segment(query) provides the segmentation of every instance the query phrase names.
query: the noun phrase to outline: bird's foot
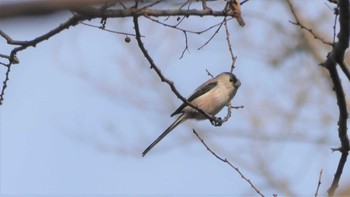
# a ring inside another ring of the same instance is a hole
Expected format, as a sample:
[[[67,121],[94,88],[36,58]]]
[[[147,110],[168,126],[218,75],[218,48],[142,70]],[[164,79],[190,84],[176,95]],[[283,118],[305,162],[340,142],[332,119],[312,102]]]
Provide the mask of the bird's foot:
[[[217,126],[221,126],[222,125],[222,121],[221,117],[218,118],[214,117],[214,119],[210,121],[212,125]]]

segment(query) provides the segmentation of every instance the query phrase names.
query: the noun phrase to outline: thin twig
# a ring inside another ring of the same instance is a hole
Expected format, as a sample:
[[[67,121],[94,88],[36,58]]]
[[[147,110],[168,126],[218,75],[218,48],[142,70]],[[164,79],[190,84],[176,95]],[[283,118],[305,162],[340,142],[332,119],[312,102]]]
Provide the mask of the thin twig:
[[[17,56],[12,57],[7,55],[1,54],[0,53],[0,57],[5,59],[10,60],[8,61],[12,64],[18,64],[19,62],[19,61],[17,57]],[[6,64],[2,64],[7,67],[10,65]]]
[[[245,0],[241,2],[240,5],[242,5],[249,1],[250,0]]]
[[[335,9],[334,7],[334,11],[335,17],[334,18],[333,33],[333,45],[336,41],[335,42],[336,37],[336,31],[337,21],[339,13],[339,10],[337,6]]]
[[[200,137],[198,133],[193,129],[193,132],[197,137],[210,153],[216,157],[219,160],[225,163],[235,170],[241,177],[243,179],[254,189],[256,193],[260,195],[261,197],[265,197],[264,196],[250,180],[251,179],[246,178],[246,176],[237,168],[239,167],[235,167],[230,161],[225,158],[225,159],[219,156],[212,150],[209,147],[204,141],[202,137]]]
[[[227,114],[222,121],[223,123],[227,121],[228,121],[231,116],[232,112],[232,109],[243,109],[244,107],[243,105],[239,106],[232,106],[231,102],[229,102],[229,104],[228,102],[226,106],[227,108]]]
[[[146,9],[155,5],[163,1],[164,0],[158,0],[154,2],[144,6],[139,9],[141,10],[142,9]]]
[[[222,24],[222,22],[218,23],[207,28],[203,30],[199,31],[195,31],[187,29],[185,29],[178,27],[178,24],[174,25],[172,25],[162,22],[157,19],[155,19],[149,16],[143,16],[146,18],[154,22],[164,26],[167,27],[175,29],[180,31],[184,31],[188,33],[195,34],[202,34]]]
[[[237,57],[238,56],[234,56],[232,49],[230,38],[230,34],[228,28],[227,23],[228,22],[224,21],[225,30],[226,34],[226,38],[230,54],[232,62],[230,71],[232,74],[234,67],[235,69],[235,64]]]
[[[188,45],[188,41],[187,32],[185,31],[183,31],[185,38],[185,47],[179,59],[182,59],[186,51],[190,52],[189,51]]]
[[[222,21],[217,29],[211,37],[201,46],[196,50],[200,50],[206,46],[217,34],[221,28],[223,24],[223,23],[226,19],[226,17],[224,17],[223,21]]]
[[[207,68],[206,71],[209,77],[210,76],[211,78],[215,78],[214,77],[208,70]]]
[[[317,186],[315,193],[315,197],[319,196],[318,195],[319,189],[321,184],[322,172],[323,171],[321,168],[320,172]]]
[[[227,110],[227,115],[223,118],[222,122],[224,122],[228,121],[232,114],[232,106],[231,102],[230,102],[226,104]]]
[[[288,21],[292,24],[298,26],[302,29],[304,29],[308,31],[315,39],[320,40],[322,43],[332,46],[334,45],[328,41],[325,40],[325,39],[318,35],[311,29],[302,24],[302,23],[295,9],[290,1],[291,0],[287,0],[287,3],[296,22]]]
[[[180,6],[180,10],[181,9],[186,6],[187,3],[189,3],[189,7],[191,5],[192,1],[193,0],[187,0],[185,3]]]
[[[7,44],[14,45],[23,45],[27,44],[27,41],[16,41],[14,40],[8,35],[0,29],[0,36],[4,38],[7,42]]]
[[[332,46],[334,45],[331,42],[327,41],[326,40],[322,38],[318,35],[311,29],[307,27],[300,23],[300,20],[299,22],[298,18],[296,22],[290,21],[289,22],[294,25],[298,26],[302,29],[305,29],[307,31],[316,39],[327,45]]]
[[[183,22],[186,17],[184,16],[180,17],[179,15],[177,19],[178,22],[175,26],[177,27]]]
[[[239,109],[243,109],[245,107],[242,105],[240,106],[233,106],[230,108]]]
[[[0,96],[0,106],[2,106],[4,98],[5,92],[6,87],[7,89],[7,84],[9,80],[9,76],[11,67],[11,63],[9,63],[7,67],[7,70],[5,76],[5,81],[4,79],[3,84]]]
[[[112,30],[107,29],[102,26],[99,26],[90,24],[83,22],[80,23],[80,24],[91,27],[97,28],[107,32],[118,34],[130,36],[136,36],[135,34],[123,32]]]

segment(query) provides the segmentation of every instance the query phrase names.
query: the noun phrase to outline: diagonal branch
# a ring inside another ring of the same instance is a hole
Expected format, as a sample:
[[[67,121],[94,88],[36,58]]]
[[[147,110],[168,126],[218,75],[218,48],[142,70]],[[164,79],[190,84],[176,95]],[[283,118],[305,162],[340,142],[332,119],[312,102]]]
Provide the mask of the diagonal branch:
[[[69,27],[77,25],[81,21],[89,18],[84,16],[79,15],[75,15],[69,19],[65,22],[61,24],[47,33],[29,41],[16,41],[14,40],[4,32],[0,30],[0,36],[4,38],[7,42],[9,44],[16,45],[20,45],[11,51],[10,55],[5,58],[9,60],[9,63],[4,66],[8,67],[2,87],[0,95],[0,106],[2,105],[4,98],[5,90],[7,87],[8,79],[9,81],[10,68],[12,65],[18,63],[19,61],[16,56],[18,52],[23,50],[31,46],[34,47],[43,41],[47,40],[57,34],[64,30],[69,28]]]
[[[318,195],[318,194],[320,187],[321,183],[322,173],[323,170],[321,169],[320,171],[319,178],[317,183],[317,187],[315,193],[315,197],[319,196]]]
[[[244,174],[236,167],[229,161],[226,158],[224,159],[217,155],[214,151],[210,149],[206,143],[204,141],[202,137],[200,137],[198,133],[193,129],[193,132],[201,142],[212,155],[213,155],[218,159],[223,162],[227,164],[237,172],[242,178],[243,179],[254,189],[256,193],[263,197],[265,196],[255,187],[255,185],[247,178],[246,178]]]
[[[288,21],[292,24],[298,26],[303,30],[303,29],[307,31],[316,39],[327,45],[332,46],[333,46],[333,43],[329,42],[331,41],[328,41],[320,35],[310,28],[307,27],[304,23],[304,22],[297,12],[297,11],[293,6],[291,1],[289,0],[287,0],[287,3],[295,20],[295,22],[291,21]]]
[[[322,34],[319,33],[315,34],[315,32],[320,32],[319,30],[315,29],[313,30],[314,34],[315,35],[312,34],[308,31],[300,31],[301,35],[301,44],[306,47],[318,62],[322,62],[324,60],[324,56],[320,53],[319,48],[314,41],[308,36],[312,35],[316,41],[315,37],[317,37],[322,38],[320,37],[322,35]],[[290,10],[291,13],[294,18],[294,21],[296,21],[296,23],[301,25],[300,28],[303,29],[301,26],[306,27],[307,25],[311,23],[303,17],[300,12],[300,10],[296,9],[293,5],[292,0],[287,0],[285,1]],[[321,42],[324,43],[322,40],[323,40],[327,42],[326,39],[322,39]],[[333,46],[333,43],[331,43],[331,46]],[[321,35],[320,36],[316,36],[319,35]]]

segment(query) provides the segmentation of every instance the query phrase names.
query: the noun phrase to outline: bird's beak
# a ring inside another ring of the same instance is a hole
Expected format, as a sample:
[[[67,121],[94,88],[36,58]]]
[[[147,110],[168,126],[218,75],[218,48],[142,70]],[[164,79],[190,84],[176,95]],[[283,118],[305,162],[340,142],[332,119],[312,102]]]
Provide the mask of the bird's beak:
[[[241,85],[240,79],[239,81],[238,78],[235,84],[234,83],[235,88],[239,88]]]

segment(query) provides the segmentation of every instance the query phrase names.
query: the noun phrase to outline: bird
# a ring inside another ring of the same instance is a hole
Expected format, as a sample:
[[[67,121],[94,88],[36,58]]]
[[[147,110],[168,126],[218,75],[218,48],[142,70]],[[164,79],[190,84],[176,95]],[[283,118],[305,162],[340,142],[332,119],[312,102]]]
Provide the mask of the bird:
[[[214,78],[210,79],[201,85],[188,97],[187,101],[198,108],[213,116],[220,112],[222,108],[232,100],[241,84],[240,80],[233,74],[229,72],[223,72]],[[190,106],[186,103],[182,103],[171,115],[171,117],[180,114],[180,115],[159,137],[150,145],[146,148],[142,154],[142,158],[160,141],[177,126],[187,120],[189,119],[204,120],[208,118],[202,113]]]

